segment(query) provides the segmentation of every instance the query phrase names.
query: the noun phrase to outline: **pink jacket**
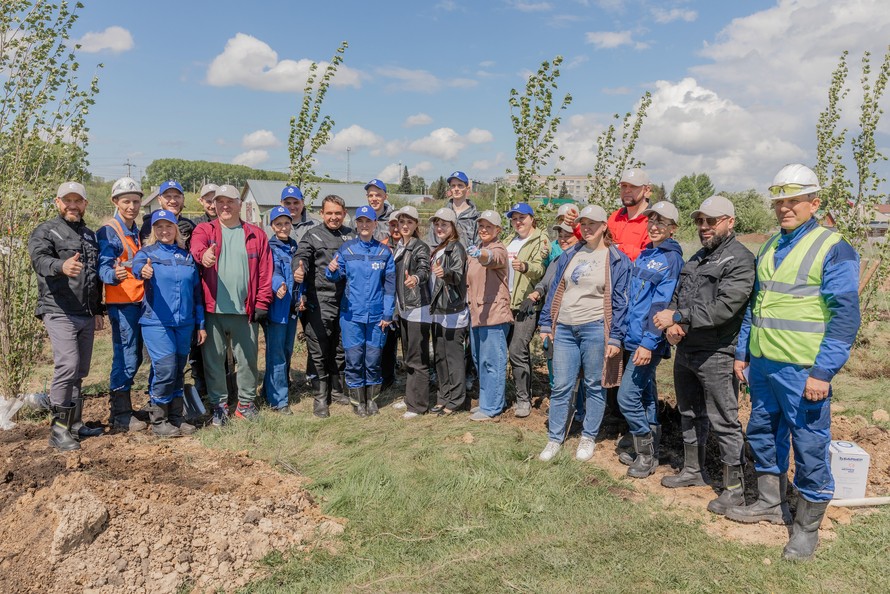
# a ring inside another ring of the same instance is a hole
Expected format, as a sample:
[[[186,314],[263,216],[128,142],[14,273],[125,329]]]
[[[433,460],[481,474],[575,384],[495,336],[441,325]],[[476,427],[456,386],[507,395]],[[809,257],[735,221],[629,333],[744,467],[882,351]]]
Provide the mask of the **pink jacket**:
[[[272,300],[272,284],[273,260],[265,232],[258,226],[242,221],[248,260],[248,294],[245,307],[248,316],[251,320],[256,309],[270,310]],[[204,297],[205,311],[211,313],[215,312],[218,277],[218,269],[216,264],[208,268],[203,266],[202,261],[203,255],[212,244],[216,246],[217,259],[221,255],[222,243],[220,221],[216,219],[212,221],[201,223],[196,227],[191,236],[190,251],[199,267]]]
[[[514,321],[510,305],[510,291],[507,284],[508,276],[508,255],[505,246],[498,240],[479,246],[483,251],[491,252],[491,260],[485,265],[480,264],[478,258],[468,258],[467,280],[468,286],[467,296],[471,317],[471,323],[473,327],[493,326]]]

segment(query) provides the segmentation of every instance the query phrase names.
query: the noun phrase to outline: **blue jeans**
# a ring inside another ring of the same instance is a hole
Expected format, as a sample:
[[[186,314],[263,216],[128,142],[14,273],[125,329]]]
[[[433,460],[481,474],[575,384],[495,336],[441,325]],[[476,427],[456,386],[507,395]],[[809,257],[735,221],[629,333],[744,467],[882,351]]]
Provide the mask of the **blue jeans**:
[[[509,331],[509,324],[505,323],[492,326],[472,327],[470,333],[473,358],[479,377],[479,405],[480,411],[491,417],[501,414],[505,407],[505,390],[507,359],[507,335]]]
[[[624,372],[617,396],[619,407],[628,424],[630,433],[637,436],[648,434],[651,430],[649,425],[657,425],[657,393],[654,379],[657,367],[661,360],[660,356],[653,354],[649,364],[642,366],[635,366],[632,353]]]
[[[113,356],[109,387],[111,391],[126,391],[131,389],[134,378],[143,360],[143,341],[138,322],[141,315],[141,302],[131,304],[109,304],[107,307],[112,333]]]
[[[366,386],[382,384],[381,368],[383,348],[387,337],[387,332],[380,328],[378,321],[364,323],[345,320],[341,316],[340,321],[341,338],[345,356],[345,376],[347,388],[360,388]]]
[[[595,439],[599,431],[605,408],[605,394],[602,384],[602,378],[605,350],[604,323],[601,320],[579,325],[556,324],[553,347],[554,388],[552,392],[548,421],[549,440],[562,443],[566,433],[566,425],[572,421],[568,418],[569,398],[576,397],[573,392],[579,371],[583,371],[582,378],[585,390],[585,410],[582,433],[584,437]]]
[[[266,343],[266,366],[262,390],[265,397],[270,406],[277,409],[288,405],[289,364],[293,351],[296,332],[296,319],[289,317],[287,324],[281,324],[269,322],[263,326]]]
[[[832,499],[835,485],[830,466],[829,446],[831,441],[830,420],[831,389],[828,398],[814,403],[802,397],[808,376],[810,368],[751,356],[749,374],[752,409],[747,429],[748,442],[751,446],[757,471],[772,474],[786,474],[789,467],[789,452],[793,446],[795,463],[794,484],[804,499],[815,502],[826,502]]]
[[[190,324],[183,326],[155,326],[143,325],[142,330],[145,344],[151,358],[152,374],[149,391],[151,401],[156,404],[169,404],[174,398],[183,397],[184,379],[184,371],[190,350],[194,325]]]

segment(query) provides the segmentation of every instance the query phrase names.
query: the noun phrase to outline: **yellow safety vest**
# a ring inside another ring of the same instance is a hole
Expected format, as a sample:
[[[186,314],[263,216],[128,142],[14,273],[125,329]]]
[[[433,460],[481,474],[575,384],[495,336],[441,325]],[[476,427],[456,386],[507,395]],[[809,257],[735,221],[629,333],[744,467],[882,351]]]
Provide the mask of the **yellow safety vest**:
[[[775,235],[760,249],[757,264],[758,291],[754,297],[753,314],[749,348],[751,355],[776,361],[808,366],[813,365],[820,348],[830,313],[820,293],[824,263],[828,251],[841,240],[841,235],[819,225],[801,237],[782,261],[779,267],[775,268],[774,257],[780,234]]]

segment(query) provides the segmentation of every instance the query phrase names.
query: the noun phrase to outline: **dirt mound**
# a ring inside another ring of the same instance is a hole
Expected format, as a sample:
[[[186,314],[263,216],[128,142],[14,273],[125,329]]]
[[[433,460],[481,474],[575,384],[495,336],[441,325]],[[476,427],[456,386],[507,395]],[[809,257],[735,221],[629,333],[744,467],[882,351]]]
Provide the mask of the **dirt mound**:
[[[303,487],[306,479],[281,473],[244,455],[208,450],[190,437],[160,442],[148,434],[104,436],[83,441],[81,452],[55,454],[46,443],[47,428],[24,424],[0,436],[0,507],[5,515],[0,528],[0,592],[176,592],[180,587],[230,591],[262,575],[261,559],[273,551],[304,550],[323,536],[342,532],[342,522],[324,517]]]

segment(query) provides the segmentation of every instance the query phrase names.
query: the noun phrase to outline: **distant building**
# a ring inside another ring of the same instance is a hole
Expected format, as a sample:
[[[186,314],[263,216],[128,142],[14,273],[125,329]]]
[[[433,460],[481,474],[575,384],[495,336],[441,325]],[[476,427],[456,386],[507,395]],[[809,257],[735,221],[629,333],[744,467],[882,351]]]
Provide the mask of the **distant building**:
[[[242,190],[242,219],[255,224],[268,225],[267,214],[273,207],[279,206],[281,193],[287,183],[281,181],[247,180]],[[320,213],[323,197],[332,194],[340,196],[346,204],[347,210],[351,211],[360,206],[367,204],[366,194],[362,184],[328,183],[316,184],[319,189],[317,197],[310,205],[312,212]]]
[[[562,184],[565,183],[569,195],[577,201],[582,202],[587,202],[588,198],[592,192],[592,182],[587,175],[559,175],[549,181],[545,175],[538,175],[533,178],[535,182],[545,185],[547,196],[553,198],[558,197]],[[505,181],[510,185],[515,185],[518,181],[518,175],[513,174],[505,177]]]

